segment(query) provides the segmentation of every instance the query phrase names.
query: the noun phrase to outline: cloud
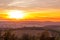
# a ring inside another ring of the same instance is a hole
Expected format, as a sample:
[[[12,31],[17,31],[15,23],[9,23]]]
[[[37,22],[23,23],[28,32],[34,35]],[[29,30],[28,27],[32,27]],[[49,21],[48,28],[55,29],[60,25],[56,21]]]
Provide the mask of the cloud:
[[[37,8],[35,7],[39,8],[37,7],[42,8],[60,8],[60,0],[0,0],[0,7],[4,7],[2,8],[14,6],[19,7],[32,8]]]

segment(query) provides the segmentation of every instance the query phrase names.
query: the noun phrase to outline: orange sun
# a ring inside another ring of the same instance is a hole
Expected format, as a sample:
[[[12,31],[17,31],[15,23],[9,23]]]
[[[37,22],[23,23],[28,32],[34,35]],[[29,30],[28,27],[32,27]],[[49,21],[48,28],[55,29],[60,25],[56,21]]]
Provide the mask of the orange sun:
[[[19,19],[23,19],[25,16],[25,15],[24,11],[16,10],[10,10],[8,13],[9,18]]]

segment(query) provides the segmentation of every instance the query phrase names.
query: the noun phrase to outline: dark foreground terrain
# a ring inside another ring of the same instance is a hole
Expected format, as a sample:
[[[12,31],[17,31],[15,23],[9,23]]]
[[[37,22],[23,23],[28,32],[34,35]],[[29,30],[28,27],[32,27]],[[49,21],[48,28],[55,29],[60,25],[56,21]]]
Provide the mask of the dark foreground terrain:
[[[4,30],[0,29],[0,40],[60,40],[60,32],[53,30],[48,29],[48,30],[44,28],[40,27],[22,27],[24,28],[11,29],[2,29]]]

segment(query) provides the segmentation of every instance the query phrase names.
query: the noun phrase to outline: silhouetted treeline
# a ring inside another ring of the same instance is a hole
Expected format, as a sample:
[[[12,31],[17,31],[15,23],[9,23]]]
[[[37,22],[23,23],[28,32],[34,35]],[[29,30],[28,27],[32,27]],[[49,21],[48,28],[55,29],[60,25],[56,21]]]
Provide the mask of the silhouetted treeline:
[[[42,32],[41,35],[37,36],[35,35],[31,35],[27,33],[25,33],[20,37],[16,36],[13,32],[12,34],[11,31],[5,31],[3,34],[0,30],[0,40],[60,40],[60,36],[58,35],[57,34],[54,38],[54,36],[50,37],[50,33],[47,31]]]

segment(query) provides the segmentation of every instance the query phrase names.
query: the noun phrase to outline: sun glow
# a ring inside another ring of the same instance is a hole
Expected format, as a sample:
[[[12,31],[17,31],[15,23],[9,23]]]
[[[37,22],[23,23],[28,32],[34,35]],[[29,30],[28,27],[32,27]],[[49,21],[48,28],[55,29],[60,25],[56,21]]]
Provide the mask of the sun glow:
[[[9,18],[19,19],[23,19],[25,17],[25,13],[23,11],[17,10],[10,10],[8,13]]]

